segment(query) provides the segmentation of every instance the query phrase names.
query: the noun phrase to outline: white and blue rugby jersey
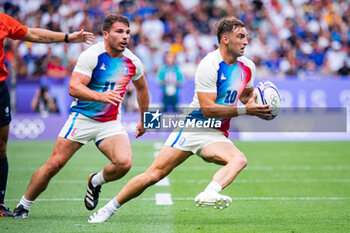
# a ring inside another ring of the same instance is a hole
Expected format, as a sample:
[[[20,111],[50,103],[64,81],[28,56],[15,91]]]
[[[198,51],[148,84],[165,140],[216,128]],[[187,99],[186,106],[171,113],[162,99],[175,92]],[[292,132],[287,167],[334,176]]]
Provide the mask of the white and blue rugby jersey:
[[[105,49],[104,42],[99,42],[86,50],[79,56],[78,61],[73,71],[75,71],[91,77],[91,80],[87,86],[89,89],[99,92],[104,92],[108,90],[118,90],[120,95],[123,97],[127,89],[126,88],[130,81],[139,79],[143,74],[143,66],[139,58],[136,57],[131,51],[127,49],[123,52],[123,56],[119,58],[114,58],[108,55]],[[100,102],[86,101],[77,99],[72,103],[70,111],[73,112],[78,112],[97,121],[104,122],[117,119],[121,112],[121,106],[120,102],[117,106]]]
[[[198,99],[197,92],[217,93],[217,97],[215,103],[218,104],[230,106],[236,106],[243,89],[252,87],[255,77],[255,66],[253,62],[244,56],[239,57],[234,65],[227,65],[224,61],[218,48],[202,59],[197,69],[195,77],[195,94],[189,107],[198,109],[191,112],[188,118],[200,120],[204,120],[205,119],[202,113]],[[218,129],[224,132],[227,137],[228,135],[227,130],[230,128],[230,119],[215,119],[223,121]]]

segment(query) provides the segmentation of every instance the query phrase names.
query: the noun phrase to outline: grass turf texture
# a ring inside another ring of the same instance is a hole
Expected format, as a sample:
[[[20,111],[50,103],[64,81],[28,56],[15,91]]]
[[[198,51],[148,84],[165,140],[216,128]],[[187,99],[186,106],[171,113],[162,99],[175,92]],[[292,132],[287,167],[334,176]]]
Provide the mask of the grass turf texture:
[[[53,178],[47,189],[32,207],[28,219],[0,218],[0,232],[162,232],[349,232],[350,226],[350,142],[235,142],[236,146],[247,155],[249,165],[238,177],[235,182],[221,192],[233,198],[232,206],[222,211],[209,208],[196,208],[193,198],[206,187],[215,172],[220,166],[206,163],[196,156],[192,157],[169,174],[170,186],[154,186],[145,191],[142,195],[123,206],[108,222],[100,224],[90,224],[86,221],[92,212],[85,209],[83,200],[86,190],[88,174],[101,170],[107,160],[91,143],[81,148],[57,176]],[[52,150],[53,142],[9,142],[8,151],[10,169],[6,199],[6,203],[12,210],[24,193],[31,176],[46,160]],[[154,158],[154,142],[133,142],[133,167],[125,177],[118,181],[107,184],[102,187],[101,200],[96,210],[108,202],[130,178],[146,170]],[[155,204],[155,193],[167,193],[171,193],[174,205],[162,206]]]

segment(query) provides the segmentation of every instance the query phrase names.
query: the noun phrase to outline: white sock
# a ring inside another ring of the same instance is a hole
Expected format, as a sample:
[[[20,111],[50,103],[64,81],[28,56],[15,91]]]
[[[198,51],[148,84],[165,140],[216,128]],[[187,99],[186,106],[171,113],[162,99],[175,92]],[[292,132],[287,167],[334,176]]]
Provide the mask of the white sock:
[[[103,177],[102,171],[99,172],[93,177],[91,181],[93,186],[95,187],[99,185],[101,185],[105,183],[106,183],[106,182]]]
[[[222,189],[221,185],[214,181],[210,182],[209,184],[204,191],[205,192],[215,192],[219,193]]]
[[[117,209],[121,207],[121,205],[117,202],[115,198],[114,198],[106,204],[104,208],[106,210],[109,212],[114,214],[117,210]]]
[[[29,211],[31,207],[34,202],[35,201],[30,201],[25,198],[24,195],[23,195],[18,205],[17,204],[17,208],[19,205],[23,205],[24,209],[28,210]]]

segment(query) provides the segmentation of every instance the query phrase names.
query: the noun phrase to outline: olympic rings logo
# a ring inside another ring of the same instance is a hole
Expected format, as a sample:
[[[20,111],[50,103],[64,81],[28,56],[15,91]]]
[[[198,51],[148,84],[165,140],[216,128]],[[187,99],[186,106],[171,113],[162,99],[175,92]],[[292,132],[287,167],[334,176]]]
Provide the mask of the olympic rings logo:
[[[270,96],[271,101],[271,105],[273,105],[273,108],[279,107],[277,106],[278,98],[276,95],[272,94]]]
[[[10,127],[10,133],[14,134],[17,138],[22,139],[28,138],[31,139],[37,138],[45,129],[45,123],[40,119],[36,119],[32,120],[28,119],[18,120],[19,119],[15,119],[11,122]]]

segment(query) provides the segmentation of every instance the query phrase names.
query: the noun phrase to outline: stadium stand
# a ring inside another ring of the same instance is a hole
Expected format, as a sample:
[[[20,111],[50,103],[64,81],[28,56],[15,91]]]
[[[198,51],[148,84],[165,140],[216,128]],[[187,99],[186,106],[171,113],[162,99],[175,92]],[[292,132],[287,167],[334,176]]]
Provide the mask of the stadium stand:
[[[132,20],[132,36],[133,44],[137,46],[132,48],[141,58],[145,64],[148,75],[153,77],[157,70],[164,62],[164,54],[170,50],[177,55],[177,59],[188,78],[192,78],[197,63],[203,55],[217,46],[215,34],[212,30],[214,24],[223,16],[232,15],[237,17],[245,23],[250,32],[250,43],[245,54],[257,63],[258,76],[268,76],[279,78],[294,76],[309,78],[320,78],[324,75],[349,75],[350,59],[350,2],[345,0],[267,0],[233,1],[217,0],[213,1],[203,0],[145,0],[141,1],[123,0],[115,1],[107,0],[101,1],[53,0],[29,0],[13,0],[2,3],[0,7],[1,12],[11,15],[26,25],[32,27],[45,27],[52,30],[67,31],[73,31],[82,28],[101,36],[101,29],[97,27],[106,15],[112,12],[124,14]],[[63,44],[51,45],[32,45],[28,43],[20,43],[7,40],[6,45],[6,61],[8,66],[21,68],[18,76],[30,79],[34,79],[47,74],[48,65],[58,57],[62,62],[62,68],[71,71],[78,56],[84,47],[77,45],[69,45],[65,49]]]

